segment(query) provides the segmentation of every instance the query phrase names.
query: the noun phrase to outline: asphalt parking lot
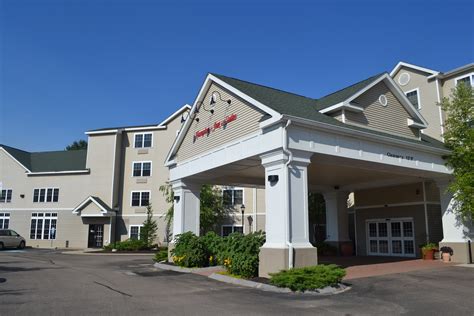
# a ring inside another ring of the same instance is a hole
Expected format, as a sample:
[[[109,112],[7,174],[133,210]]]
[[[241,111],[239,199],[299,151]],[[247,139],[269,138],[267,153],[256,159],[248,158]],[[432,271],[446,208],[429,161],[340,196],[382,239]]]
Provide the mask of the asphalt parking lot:
[[[0,252],[0,315],[132,315],[292,315],[397,315],[401,314],[416,315],[474,315],[474,268],[452,267],[351,280],[352,290],[338,295],[314,297],[263,292],[222,283],[200,276],[154,269],[149,256],[91,255],[70,255],[48,250],[27,249],[23,251],[11,250]]]

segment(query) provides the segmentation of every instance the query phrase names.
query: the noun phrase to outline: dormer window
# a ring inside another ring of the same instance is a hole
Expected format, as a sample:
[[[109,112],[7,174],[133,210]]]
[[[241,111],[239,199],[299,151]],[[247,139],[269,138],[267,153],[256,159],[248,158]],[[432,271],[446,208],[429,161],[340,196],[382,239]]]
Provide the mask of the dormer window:
[[[152,147],[152,133],[138,133],[134,135],[134,148],[148,148]]]
[[[406,91],[406,95],[408,99],[411,103],[416,109],[421,109],[421,106],[419,96],[419,90],[418,88],[407,92]]]

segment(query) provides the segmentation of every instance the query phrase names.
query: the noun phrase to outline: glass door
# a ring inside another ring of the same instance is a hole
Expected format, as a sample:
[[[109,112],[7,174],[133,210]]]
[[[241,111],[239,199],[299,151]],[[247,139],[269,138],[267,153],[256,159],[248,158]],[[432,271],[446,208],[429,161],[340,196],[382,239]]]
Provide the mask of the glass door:
[[[406,256],[415,257],[414,239],[414,225],[412,219],[395,219],[371,220],[367,222],[368,255],[391,256]]]

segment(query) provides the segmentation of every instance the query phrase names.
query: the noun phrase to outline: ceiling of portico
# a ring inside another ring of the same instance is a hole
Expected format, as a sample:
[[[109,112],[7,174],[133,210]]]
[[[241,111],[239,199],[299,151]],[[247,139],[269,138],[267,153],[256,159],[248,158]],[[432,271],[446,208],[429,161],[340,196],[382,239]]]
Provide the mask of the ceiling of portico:
[[[327,190],[337,187],[346,190],[353,190],[373,187],[390,186],[405,183],[412,183],[421,181],[432,178],[434,174],[413,169],[404,168],[369,162],[332,156],[314,154],[311,159],[311,163],[308,167],[309,190],[316,192]],[[193,180],[205,183],[220,185],[249,186],[265,187],[265,171],[263,166],[259,157],[253,157],[211,170],[202,173],[193,177]]]

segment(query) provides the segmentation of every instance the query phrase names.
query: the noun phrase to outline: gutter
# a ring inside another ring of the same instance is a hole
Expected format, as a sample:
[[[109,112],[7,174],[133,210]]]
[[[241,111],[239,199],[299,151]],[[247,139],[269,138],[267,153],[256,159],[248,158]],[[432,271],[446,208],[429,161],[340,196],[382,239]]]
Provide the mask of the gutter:
[[[291,217],[290,193],[289,186],[290,185],[289,178],[289,171],[288,167],[293,160],[293,156],[292,152],[288,149],[288,136],[287,129],[292,122],[291,120],[288,120],[283,130],[283,135],[282,133],[283,141],[283,151],[288,155],[288,159],[285,165],[284,173],[285,177],[285,182],[288,186],[288,189],[286,190],[287,206],[288,210],[286,216],[286,244],[289,249],[289,254],[288,256],[289,260],[288,264],[290,270],[294,267],[294,251],[293,246],[290,235],[291,235],[290,223]]]

